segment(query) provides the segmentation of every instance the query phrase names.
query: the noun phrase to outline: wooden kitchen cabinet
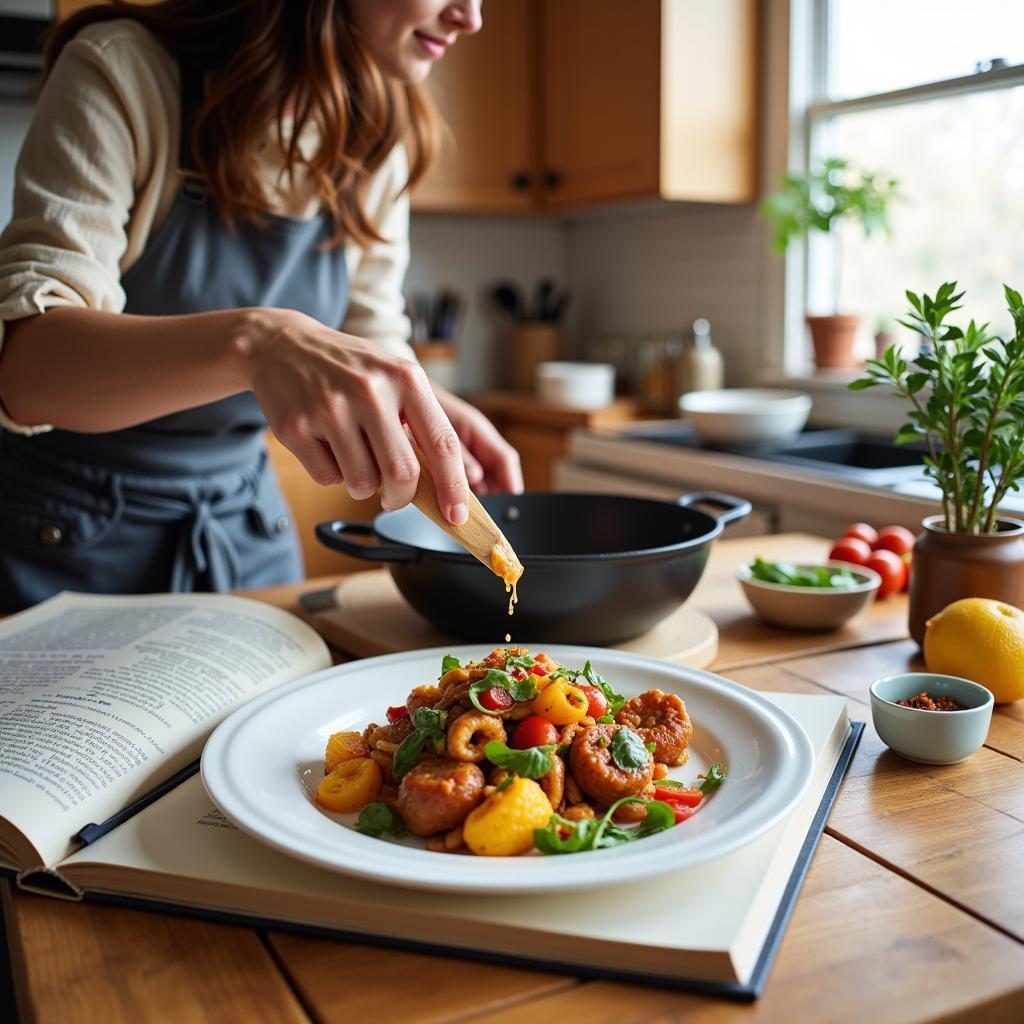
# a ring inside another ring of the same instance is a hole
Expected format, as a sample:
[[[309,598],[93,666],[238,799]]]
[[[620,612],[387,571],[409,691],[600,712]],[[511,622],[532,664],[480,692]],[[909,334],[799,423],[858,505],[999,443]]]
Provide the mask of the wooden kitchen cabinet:
[[[485,31],[462,38],[431,72],[429,86],[447,126],[439,157],[426,178],[418,184],[411,198],[414,211],[485,212],[528,212],[539,207],[540,185],[539,53],[537,43],[540,17],[537,0],[493,0],[485,8]]]
[[[546,208],[559,208],[634,196],[707,202],[750,202],[756,195],[758,0],[639,0],[627,6],[616,0],[558,0],[543,5]]]
[[[486,414],[509,443],[520,453],[525,489],[530,490],[553,490],[555,465],[567,454],[569,434],[573,429],[603,427],[635,420],[641,416],[638,404],[631,399],[618,399],[602,410],[582,410],[544,404],[528,394],[505,392],[494,392],[475,395],[471,401]]]
[[[431,82],[453,138],[444,157],[413,197],[414,209],[475,212],[553,210],[638,198],[738,203],[752,201],[756,194],[757,90],[759,1],[755,0],[636,0],[628,5],[612,0],[494,0],[486,5],[484,30],[476,36],[462,39],[432,72]]]

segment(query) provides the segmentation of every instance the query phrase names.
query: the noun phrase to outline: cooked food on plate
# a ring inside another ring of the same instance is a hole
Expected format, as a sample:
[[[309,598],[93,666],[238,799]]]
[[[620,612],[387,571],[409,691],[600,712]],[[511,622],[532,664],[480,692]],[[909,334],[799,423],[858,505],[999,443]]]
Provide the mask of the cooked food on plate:
[[[359,815],[355,828],[370,836],[423,837],[429,850],[495,856],[574,853],[620,845],[686,821],[726,777],[723,767],[715,764],[691,786],[669,777],[669,769],[685,765],[693,729],[682,698],[654,688],[627,700],[587,662],[580,670],[560,665],[542,652],[532,657],[524,647],[497,648],[481,660],[463,665],[452,655],[443,658],[437,684],[414,685],[404,704],[386,708],[386,724],[371,723],[361,732],[332,733],[325,751],[325,776],[316,793],[317,804],[328,812]]]

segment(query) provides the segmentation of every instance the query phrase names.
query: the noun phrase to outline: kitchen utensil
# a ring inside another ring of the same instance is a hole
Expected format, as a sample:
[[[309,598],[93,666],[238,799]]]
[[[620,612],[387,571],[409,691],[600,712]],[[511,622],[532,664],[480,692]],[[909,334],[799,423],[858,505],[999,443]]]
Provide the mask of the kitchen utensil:
[[[576,362],[544,362],[536,367],[536,390],[541,401],[550,404],[583,409],[600,409],[609,405],[614,399],[615,369],[613,365]]]
[[[532,316],[533,320],[542,321],[550,319],[549,315],[550,305],[555,286],[551,278],[544,277],[539,280],[536,286]]]
[[[839,588],[818,588],[770,583],[754,578],[747,563],[737,568],[737,578],[747,599],[759,617],[771,624],[787,628],[812,631],[836,629],[859,613],[871,603],[881,583],[881,577],[871,569],[838,561],[828,561],[821,563],[832,568],[847,568],[857,577],[858,583],[854,586]]]
[[[510,619],[501,589],[452,538],[411,508],[380,514],[371,523],[335,521],[318,524],[316,534],[321,543],[363,560],[386,563],[401,593],[413,607],[448,635],[492,641],[509,631],[532,640],[611,644],[629,640],[653,627],[689,596],[704,570],[712,542],[727,524],[745,518],[752,506],[743,499],[712,492],[685,495],[674,503],[612,495],[536,492],[519,495],[485,495],[480,501],[500,526],[525,567],[515,616]],[[702,504],[721,510],[716,516],[690,506]],[[362,538],[376,537],[376,544]]]
[[[962,678],[926,672],[905,673],[876,680],[869,689],[873,723],[880,738],[895,752],[906,759],[927,764],[954,764],[964,760],[981,747],[987,737],[994,706],[993,694],[984,686]],[[902,706],[897,701],[911,698],[923,691],[932,697],[951,697],[966,709],[959,711],[932,711]]]
[[[509,316],[512,320],[517,321],[524,319],[526,314],[524,302],[519,288],[513,283],[506,281],[496,283],[491,290],[491,299],[498,308]]]
[[[370,721],[381,721],[386,706],[403,704],[414,684],[438,678],[442,657],[450,653],[464,662],[484,656],[489,645],[410,652],[354,661],[276,688],[249,702],[217,727],[204,748],[201,768],[204,786],[221,811],[242,830],[283,853],[337,871],[409,888],[513,895],[612,886],[712,861],[762,835],[792,810],[810,782],[815,754],[805,731],[792,717],[757,692],[712,674],[625,652],[569,647],[548,648],[548,654],[565,665],[580,669],[587,661],[628,699],[652,688],[683,695],[694,728],[687,764],[670,774],[690,785],[716,761],[727,767],[727,781],[683,825],[613,849],[565,856],[482,857],[446,855],[425,850],[423,839],[383,840],[363,835],[352,828],[356,815],[328,815],[316,807],[310,793],[323,777],[324,748],[331,731],[364,728]]]
[[[501,531],[473,493],[469,492],[468,517],[464,524],[452,525],[442,513],[437,500],[436,483],[421,452],[415,450],[421,467],[412,504],[462,548],[484,565],[510,587],[518,581],[523,572],[523,567],[515,552]]]
[[[692,392],[681,396],[677,402],[682,416],[691,422],[703,442],[726,446],[780,447],[795,438],[806,424],[813,403],[810,396],[799,392],[768,389],[745,389],[735,388]]]

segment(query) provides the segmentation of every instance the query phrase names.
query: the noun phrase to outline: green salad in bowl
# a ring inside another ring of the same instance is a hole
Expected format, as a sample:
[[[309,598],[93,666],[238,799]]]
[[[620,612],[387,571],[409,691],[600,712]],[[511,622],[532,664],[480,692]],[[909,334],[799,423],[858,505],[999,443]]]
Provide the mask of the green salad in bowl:
[[[754,612],[764,621],[772,625],[801,630],[829,630],[841,627],[871,603],[881,583],[881,576],[867,567],[836,561],[809,564],[772,561],[757,557],[753,562],[739,566],[736,577]]]

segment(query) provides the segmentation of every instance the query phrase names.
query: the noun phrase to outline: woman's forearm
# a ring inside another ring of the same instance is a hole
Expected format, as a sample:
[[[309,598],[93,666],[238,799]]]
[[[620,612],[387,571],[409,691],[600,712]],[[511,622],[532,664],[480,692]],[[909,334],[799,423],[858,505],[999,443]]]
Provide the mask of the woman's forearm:
[[[103,432],[126,428],[150,419],[220,399],[248,388],[246,356],[253,334],[264,328],[270,310],[230,310],[164,317],[140,316],[70,307],[8,323],[0,359],[0,399],[12,420],[25,425],[49,424],[78,432]]]

